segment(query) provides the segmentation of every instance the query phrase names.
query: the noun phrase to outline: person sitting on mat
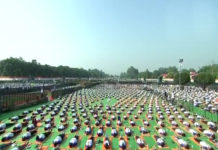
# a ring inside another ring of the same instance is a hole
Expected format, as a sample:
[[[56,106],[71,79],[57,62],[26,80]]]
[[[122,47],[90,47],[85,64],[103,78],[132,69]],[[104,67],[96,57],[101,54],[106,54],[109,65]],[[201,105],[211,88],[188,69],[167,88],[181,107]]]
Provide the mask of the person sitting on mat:
[[[80,136],[76,135],[70,140],[69,145],[70,148],[77,146],[79,138],[79,137]]]

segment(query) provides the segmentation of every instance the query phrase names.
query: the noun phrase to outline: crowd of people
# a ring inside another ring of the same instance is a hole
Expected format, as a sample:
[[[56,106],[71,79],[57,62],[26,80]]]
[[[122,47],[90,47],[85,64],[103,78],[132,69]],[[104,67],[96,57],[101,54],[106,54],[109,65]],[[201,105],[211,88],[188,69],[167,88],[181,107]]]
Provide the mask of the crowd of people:
[[[20,82],[1,82],[0,85],[0,95],[11,94],[23,93],[28,92],[32,92],[38,90],[40,90],[47,87],[51,87],[55,85],[53,82],[41,82],[27,81],[25,81]]]
[[[44,83],[34,82],[3,82],[1,83],[0,84],[0,90],[5,89],[21,89],[25,90],[26,89],[37,88],[49,86],[54,85],[54,83],[50,83],[42,82]]]
[[[208,111],[215,112],[217,112],[218,110],[218,92],[214,90],[204,90],[200,87],[192,86],[183,86],[182,88],[178,85],[161,85],[157,86],[151,85],[146,85],[145,87],[152,90],[157,93],[159,93],[168,100],[172,100],[179,101],[179,100],[186,101],[191,103],[196,107],[200,107]]]
[[[10,147],[14,141],[25,141],[25,145],[29,145],[37,149],[50,148],[52,144],[57,149],[66,148],[63,143],[67,141],[69,148],[83,148],[87,149],[96,148],[100,143],[106,149],[113,149],[166,148],[180,148],[203,149],[207,150],[216,148],[218,134],[217,125],[213,122],[191,112],[182,107],[177,107],[153,92],[144,90],[144,85],[118,85],[120,84],[110,85],[104,84],[88,89],[83,89],[75,92],[49,104],[40,107],[34,110],[28,110],[19,115],[3,120],[0,124],[0,132],[3,144],[0,147]],[[156,90],[168,90],[168,88],[161,86]],[[48,139],[53,143],[44,143]],[[35,141],[31,142],[30,141],[31,138],[35,138]],[[19,144],[14,145],[17,148]]]

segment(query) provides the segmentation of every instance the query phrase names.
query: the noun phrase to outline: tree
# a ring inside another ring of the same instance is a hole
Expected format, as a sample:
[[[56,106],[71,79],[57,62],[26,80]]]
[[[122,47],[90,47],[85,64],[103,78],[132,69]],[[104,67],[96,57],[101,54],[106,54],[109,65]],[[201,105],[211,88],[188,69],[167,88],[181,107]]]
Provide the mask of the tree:
[[[159,75],[159,74],[158,70],[154,70],[152,73],[151,77],[153,78],[157,78]]]
[[[198,73],[205,72],[205,73],[209,73],[215,77],[218,78],[218,64],[211,64],[213,65],[208,65],[204,66],[199,69]]]
[[[152,74],[152,78],[157,78],[161,75],[167,73],[168,73],[168,68],[165,68],[161,67],[157,70],[154,70]]]
[[[168,78],[172,78],[176,75],[172,72],[168,72],[167,76]]]
[[[102,71],[97,69],[96,69],[91,69],[87,70],[89,71],[89,77],[96,77],[101,78],[109,76],[107,75]],[[80,71],[81,73],[81,70]]]
[[[128,68],[127,73],[127,77],[132,79],[136,79],[138,76],[138,69],[137,69],[132,66]]]
[[[178,74],[178,69],[174,66],[170,66],[169,68],[168,66],[167,74],[168,78],[173,78],[174,77],[177,72]]]
[[[138,75],[139,79],[140,78],[146,79],[146,72],[139,72]]]
[[[152,76],[152,72],[150,72],[147,68],[145,72],[146,72],[146,78],[151,78]]]
[[[0,62],[0,69],[1,75],[6,76],[25,76],[27,75],[26,68],[26,62],[21,58],[9,58],[7,59],[6,59]]]
[[[151,78],[152,77],[152,73],[147,69],[145,70],[147,71],[141,72],[138,74],[139,78],[143,78],[144,80],[148,78]]]
[[[158,78],[158,83],[161,84],[163,79],[163,76],[161,74]]]
[[[89,71],[82,68],[71,68],[67,66],[60,66],[56,67],[48,65],[40,65],[36,60],[32,60],[32,62],[27,62],[25,61],[21,58],[12,58],[13,57],[3,60],[0,61],[0,75],[3,76],[16,76],[21,77],[21,76],[33,78],[34,77],[40,76],[41,77],[63,77],[61,78],[70,77],[86,77],[88,78],[89,76],[98,78],[107,77],[108,75],[104,73],[104,72],[97,69],[89,70]]]
[[[200,84],[198,85],[202,86],[202,87],[205,91],[205,88],[211,84],[213,84],[215,81],[215,77],[211,74],[206,72],[202,72],[197,75],[199,76],[196,76],[194,81],[196,82],[194,83]]]
[[[189,72],[185,71],[181,72],[181,85],[184,85],[190,82],[190,76]],[[180,76],[178,72],[177,74],[175,74],[174,78],[174,82],[177,84],[179,84],[179,76]]]
[[[190,67],[189,72],[195,72],[197,71],[193,68],[191,68]]]
[[[126,72],[122,72],[120,75],[120,78],[124,79],[127,78],[127,73]]]

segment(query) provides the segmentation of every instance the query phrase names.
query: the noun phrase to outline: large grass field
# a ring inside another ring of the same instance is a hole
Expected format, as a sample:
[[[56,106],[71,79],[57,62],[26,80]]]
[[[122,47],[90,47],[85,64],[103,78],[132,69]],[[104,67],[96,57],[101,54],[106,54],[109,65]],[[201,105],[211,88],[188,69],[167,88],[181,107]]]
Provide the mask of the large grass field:
[[[118,99],[119,98],[109,98],[104,95],[102,96],[89,96],[89,95],[85,98],[84,96],[79,97],[74,94],[73,97],[69,96],[68,99],[56,100],[58,104],[59,103],[63,102],[63,106],[67,106],[69,107],[65,117],[67,118],[68,127],[64,131],[66,135],[63,141],[60,146],[61,149],[69,149],[68,145],[70,141],[75,135],[79,135],[79,142],[77,146],[78,149],[84,149],[87,141],[90,136],[94,136],[94,142],[93,149],[99,150],[103,149],[103,145],[104,137],[109,137],[111,145],[111,149],[119,149],[119,141],[120,137],[124,137],[126,141],[127,145],[127,149],[141,149],[136,142],[135,136],[139,136],[146,144],[145,149],[163,149],[167,150],[180,148],[179,144],[174,138],[178,136],[172,128],[172,126],[169,120],[169,117],[166,113],[165,109],[162,104],[162,99],[145,94],[140,97],[136,98],[131,97],[131,96]],[[179,137],[183,139],[189,144],[189,149],[200,149],[200,145],[193,138],[194,136],[190,133],[188,128],[182,123],[178,119],[174,119],[178,124],[180,129],[184,131],[185,135]],[[56,126],[52,129],[52,133],[42,144],[44,149],[55,149],[52,145],[53,140],[57,137],[60,133],[57,128],[61,123],[61,117],[57,114],[54,118],[54,122]],[[98,112],[99,116],[102,120],[102,125],[104,128],[104,135],[100,137],[97,136],[97,132],[100,127],[95,125],[96,120],[93,117],[93,113],[91,113],[89,108],[98,109],[97,108],[101,104],[104,106],[101,108],[105,113],[107,119],[103,119],[103,115]],[[25,110],[33,110],[33,111],[42,106],[43,105],[38,105],[27,108],[19,110],[1,114],[0,117],[1,122],[6,123],[12,122],[8,119],[14,116],[19,115]],[[74,125],[73,120],[76,119],[72,117],[71,107],[74,103],[76,106],[76,113],[80,119],[81,125],[80,130],[73,133],[71,133],[70,128]],[[157,113],[157,105],[160,106],[160,110],[163,114],[164,118],[162,121],[165,125],[165,127],[161,127],[166,131],[166,136],[161,136],[156,127],[162,128],[157,124],[160,119]],[[37,134],[45,132],[44,129],[45,123],[43,121],[51,117],[49,112],[42,121],[41,120],[38,124]],[[216,149],[215,144],[209,138],[199,131],[200,135],[199,139],[208,143],[212,148]],[[22,132],[18,136],[13,138],[11,141],[15,141],[19,146],[23,143],[22,139],[22,135],[26,132],[26,127],[23,127]],[[92,128],[92,135],[85,135],[85,130],[88,126],[83,123],[88,118],[90,121],[90,125]],[[156,135],[163,138],[165,142],[165,147],[159,147],[153,135]],[[144,125],[142,121],[147,120],[151,126],[144,126],[150,133],[144,134],[140,132],[140,127]],[[190,120],[186,117],[179,107],[177,110],[182,117],[190,124],[193,129],[198,130]],[[30,145],[29,150],[36,150],[36,135],[29,140]],[[83,114],[79,108],[81,103],[83,104],[83,109],[87,112],[88,116],[87,118],[82,117],[82,113]],[[117,125],[117,115],[118,117],[117,111],[121,112],[120,116],[123,124],[121,127]],[[134,133],[130,136],[126,136],[125,131],[125,127],[129,127]],[[112,127],[116,128],[118,132],[118,136],[114,138],[111,134]],[[148,115],[149,105],[152,109],[152,114],[153,119],[148,119]],[[199,120],[195,120],[202,125],[205,130],[209,127],[205,124]],[[105,107],[108,106],[112,108],[112,114],[109,114]],[[135,107],[130,115],[126,114],[134,105]],[[13,130],[13,126],[7,128],[5,132],[9,132]],[[172,115],[177,118],[177,115],[173,112],[173,106],[170,110]],[[111,126],[107,127],[106,122],[107,120],[111,120]],[[145,111],[140,114],[137,112],[142,108],[142,104]],[[130,120],[132,120],[137,124],[134,126],[130,126]],[[86,99],[89,106],[85,108],[85,101]],[[116,119],[112,121],[111,117],[113,114],[116,118]],[[128,116],[127,120],[123,119],[124,115]],[[61,107],[60,113],[63,111],[64,107]],[[52,102],[46,103],[47,107]],[[136,120],[134,117],[136,114],[138,117]],[[22,118],[18,122],[22,123]],[[165,104],[168,105],[168,103],[164,101]],[[121,108],[125,108],[122,112]],[[33,114],[28,114],[29,117]],[[1,137],[5,134],[1,134],[0,137]],[[113,110],[114,107],[117,110]],[[38,118],[41,115],[37,115]],[[217,133],[215,137],[218,137]]]

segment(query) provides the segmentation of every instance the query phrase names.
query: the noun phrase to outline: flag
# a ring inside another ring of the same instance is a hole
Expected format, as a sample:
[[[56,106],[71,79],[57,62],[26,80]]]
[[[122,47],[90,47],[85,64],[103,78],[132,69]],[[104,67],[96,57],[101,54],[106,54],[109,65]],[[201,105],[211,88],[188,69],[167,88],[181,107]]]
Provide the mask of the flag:
[[[179,63],[183,63],[183,59],[181,59],[183,58],[179,59]]]

